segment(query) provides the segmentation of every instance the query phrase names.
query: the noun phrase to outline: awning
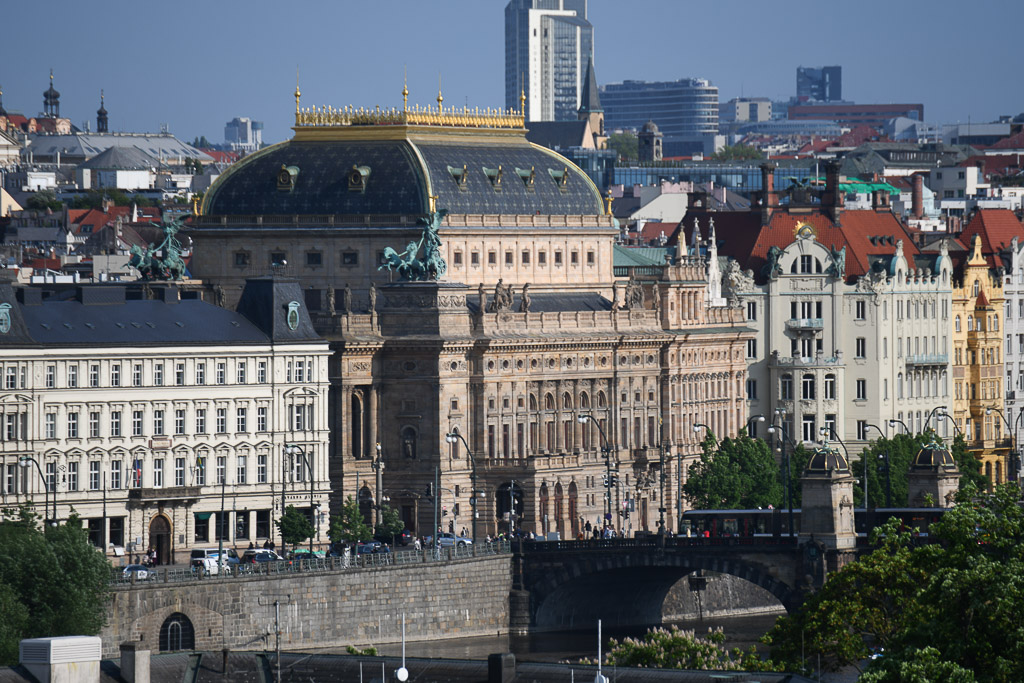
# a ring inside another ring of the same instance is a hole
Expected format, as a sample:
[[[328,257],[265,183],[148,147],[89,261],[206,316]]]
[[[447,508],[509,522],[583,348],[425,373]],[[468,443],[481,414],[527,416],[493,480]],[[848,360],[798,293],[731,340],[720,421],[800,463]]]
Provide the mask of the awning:
[[[193,514],[197,520],[208,520],[213,513],[211,512],[197,512]]]

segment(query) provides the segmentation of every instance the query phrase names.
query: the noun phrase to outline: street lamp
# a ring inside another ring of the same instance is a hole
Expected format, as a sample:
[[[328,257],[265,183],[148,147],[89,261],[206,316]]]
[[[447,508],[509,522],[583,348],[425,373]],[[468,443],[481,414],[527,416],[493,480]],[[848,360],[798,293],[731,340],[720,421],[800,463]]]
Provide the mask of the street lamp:
[[[766,419],[763,414],[758,414],[748,419],[746,423],[745,428],[749,435],[749,429],[752,422],[756,421],[760,423],[764,423]]]
[[[49,499],[49,484],[37,460],[31,456],[23,455],[19,457],[19,465],[26,468],[29,467],[29,463],[33,463],[43,483],[44,491],[44,526],[51,523]],[[54,500],[54,504],[53,525],[56,526],[56,500]]]
[[[315,479],[308,455],[300,445],[296,444],[286,444],[284,450],[285,454],[291,458],[297,456],[301,456],[304,464],[308,472],[310,481],[310,509],[312,517],[316,517],[317,527],[319,527],[319,521],[314,502],[315,496]],[[309,544],[310,559],[312,560],[313,556],[313,535],[310,535]],[[378,459],[379,457],[379,443],[378,445]]]
[[[954,428],[954,434],[962,436],[962,432],[953,417],[945,411],[941,413],[937,413],[937,417],[942,417],[948,419],[952,424]]]
[[[945,412],[947,410],[947,406],[935,406],[929,413],[924,424],[923,431],[927,431],[932,415],[938,410]]]
[[[578,415],[577,422],[584,425],[587,421],[596,426],[602,439],[604,456],[606,467],[605,486],[606,490],[605,499],[606,504],[605,517],[606,525],[612,521],[611,506],[611,497],[612,477],[611,456],[608,439],[601,426],[600,422],[594,419],[592,415],[588,414]]]
[[[699,432],[700,428],[704,428],[710,436],[716,447],[716,449],[719,445],[718,441],[715,436],[714,433],[709,426],[703,423],[695,423],[693,429],[695,433]]]
[[[783,481],[785,488],[785,492],[788,511],[788,525],[790,538],[794,537],[794,527],[792,497],[790,462],[790,455],[786,448],[787,441],[792,443],[788,436],[782,419],[785,415],[784,411],[777,410],[776,414],[781,420],[777,423],[773,423],[768,429],[769,434],[775,434],[777,429],[779,433],[779,442],[781,445],[782,463],[785,469],[785,474]]]
[[[893,426],[897,424],[901,425],[903,428],[905,433],[910,434],[911,430],[908,427],[902,420],[896,419],[888,419],[888,426]]]
[[[376,457],[372,464],[372,468],[375,470],[376,476],[376,485],[375,483],[376,495],[375,526],[380,527],[382,520],[382,493],[383,487],[382,476],[385,465],[382,458],[382,445],[378,441],[375,446]]]
[[[826,425],[819,428],[819,433],[827,439],[830,433],[832,438],[840,443],[843,448],[846,458],[848,466],[851,461],[848,449],[843,441],[836,432],[835,428],[830,425]],[[867,462],[862,458],[864,481],[865,512],[869,509],[869,488]]]
[[[880,460],[884,460],[884,465],[886,477],[886,507],[891,509],[892,505],[891,482],[891,471],[889,455],[887,451],[879,454],[878,457]],[[886,435],[880,428],[873,424],[866,424],[866,427],[874,429],[879,432],[882,437],[887,439]]]
[[[1007,429],[1010,433],[1011,447],[1006,457],[1006,480],[1010,481],[1010,471],[1012,467],[1012,452],[1014,449],[1013,434],[1013,430],[1007,420],[1003,411],[1000,409],[992,407],[987,407],[984,414],[989,415],[995,412],[1000,416]]]
[[[462,434],[457,431],[447,433],[445,439],[450,444],[455,444],[460,441],[465,447],[466,451],[471,463],[471,484],[472,488],[470,501],[471,505],[472,519],[472,537],[475,544],[477,537],[477,468],[475,459],[468,444]]]

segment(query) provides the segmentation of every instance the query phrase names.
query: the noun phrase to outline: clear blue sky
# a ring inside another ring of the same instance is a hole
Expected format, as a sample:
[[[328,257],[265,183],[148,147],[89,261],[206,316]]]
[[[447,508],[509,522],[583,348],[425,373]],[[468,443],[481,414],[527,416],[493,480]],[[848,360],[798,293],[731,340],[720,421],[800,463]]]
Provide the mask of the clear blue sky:
[[[296,65],[305,104],[400,106],[403,70],[407,65],[411,102],[433,103],[440,72],[446,104],[503,107],[505,0],[346,0],[281,2],[217,0],[158,3],[118,0],[95,3],[55,0],[43,7],[29,2],[4,3],[0,52],[0,79],[5,107],[31,114],[40,111],[50,67],[55,70],[55,86],[61,93],[61,112],[79,126],[88,119],[94,127],[100,89],[105,89],[111,130],[156,131],[162,123],[186,141],[203,134],[215,143],[223,140],[223,124],[237,115],[265,121],[265,141],[274,142],[291,136]],[[923,102],[927,121],[984,121],[1024,111],[1024,47],[1024,0],[901,0],[845,2],[805,0],[590,0],[590,18],[595,27],[595,61],[600,84],[628,79],[661,80],[703,76],[718,86],[723,100],[740,95],[784,98],[794,93],[796,66],[843,65],[843,96],[859,102]]]

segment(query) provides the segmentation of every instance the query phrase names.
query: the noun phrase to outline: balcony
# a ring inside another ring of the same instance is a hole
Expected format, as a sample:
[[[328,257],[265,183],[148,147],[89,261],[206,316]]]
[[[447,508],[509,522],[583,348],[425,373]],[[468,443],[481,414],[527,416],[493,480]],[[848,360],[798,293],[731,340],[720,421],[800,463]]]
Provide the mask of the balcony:
[[[814,367],[818,366],[827,367],[832,367],[842,365],[842,360],[841,353],[838,353],[834,356],[826,357],[823,353],[813,357],[791,356],[782,356],[776,351],[772,351],[770,358],[770,365],[774,367]]]
[[[907,366],[948,365],[949,361],[948,354],[920,354],[905,357]]]
[[[128,490],[128,500],[138,504],[173,501],[181,502],[197,500],[201,494],[201,486],[183,486],[181,487],[143,488],[133,488]]]
[[[819,331],[823,329],[823,318],[794,318],[792,319],[788,319],[785,324],[787,329],[792,330],[802,330]]]

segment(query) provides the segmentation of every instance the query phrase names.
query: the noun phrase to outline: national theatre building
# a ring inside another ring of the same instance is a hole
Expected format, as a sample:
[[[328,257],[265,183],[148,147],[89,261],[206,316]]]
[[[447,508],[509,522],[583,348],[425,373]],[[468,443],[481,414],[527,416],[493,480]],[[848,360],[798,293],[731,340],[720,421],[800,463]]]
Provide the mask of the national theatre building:
[[[704,240],[691,251],[652,267],[616,269],[612,264],[619,230],[596,186],[570,160],[527,141],[521,112],[448,109],[405,105],[400,109],[300,108],[297,90],[295,137],[252,154],[223,174],[206,194],[193,229],[193,274],[213,287],[224,306],[233,307],[247,278],[271,272],[297,279],[314,326],[331,344],[329,411],[332,512],[352,495],[370,517],[382,502],[397,508],[412,531],[430,534],[437,494],[443,530],[493,533],[514,528],[569,537],[608,518],[617,529],[655,531],[662,515],[671,530],[684,503],[679,493],[686,465],[698,454],[705,424],[721,439],[743,428],[747,341],[752,335],[739,309],[731,308],[707,284],[718,267],[717,243],[704,225]]]

